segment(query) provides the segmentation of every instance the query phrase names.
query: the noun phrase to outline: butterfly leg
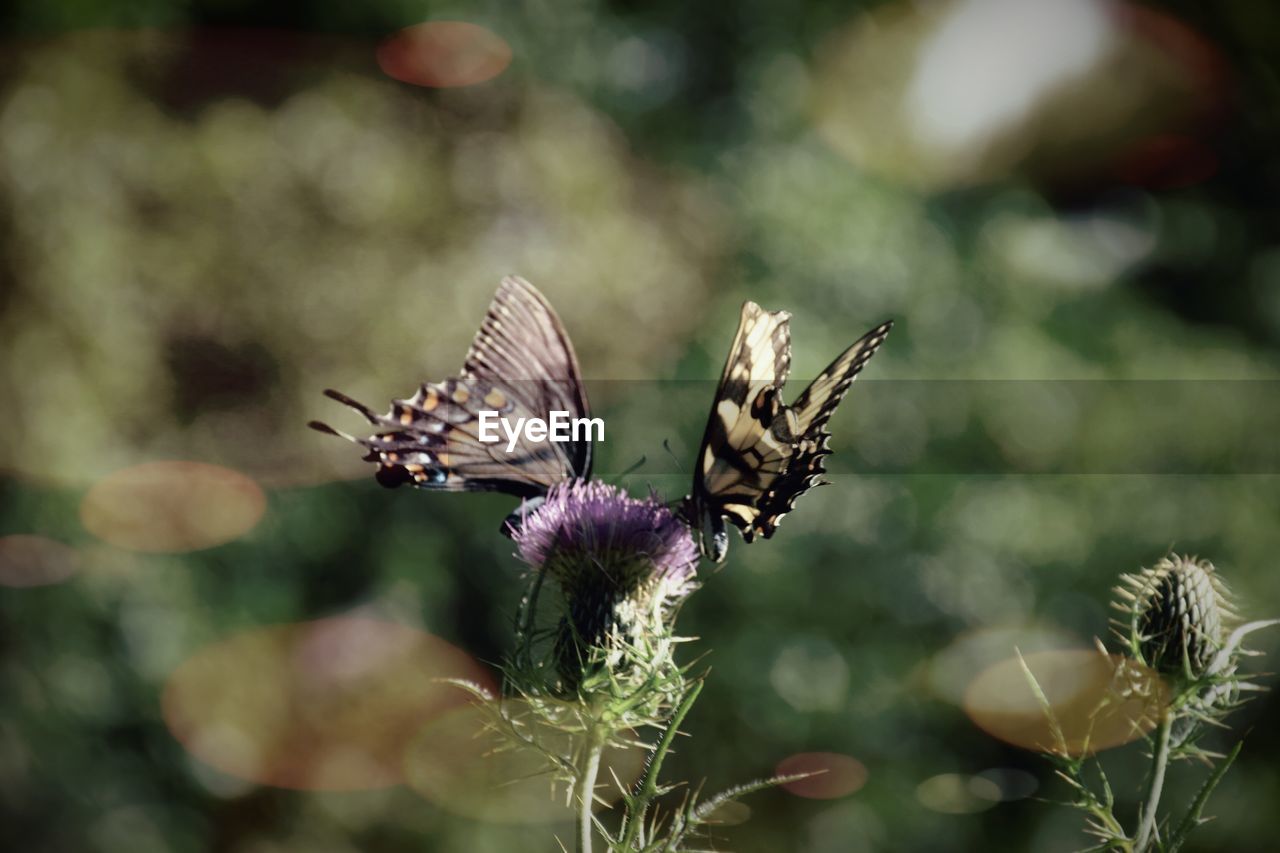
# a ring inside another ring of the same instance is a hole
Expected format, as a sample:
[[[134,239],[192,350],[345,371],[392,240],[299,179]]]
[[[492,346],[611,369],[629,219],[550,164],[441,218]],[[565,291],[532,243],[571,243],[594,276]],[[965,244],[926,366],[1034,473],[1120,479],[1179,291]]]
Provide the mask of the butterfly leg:
[[[505,518],[500,529],[501,533],[509,538],[513,538],[514,532],[520,529],[525,519],[545,502],[545,496],[540,495],[531,498],[523,499],[518,507]]]

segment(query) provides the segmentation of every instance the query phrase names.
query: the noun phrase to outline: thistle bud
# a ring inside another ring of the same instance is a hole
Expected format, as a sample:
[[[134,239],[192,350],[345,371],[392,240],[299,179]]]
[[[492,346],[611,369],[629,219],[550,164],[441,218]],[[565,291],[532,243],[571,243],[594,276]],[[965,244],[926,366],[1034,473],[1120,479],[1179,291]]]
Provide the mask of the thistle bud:
[[[1122,576],[1120,585],[1115,588],[1117,600],[1113,605],[1127,616],[1124,628],[1136,656],[1153,669],[1170,676],[1195,680],[1205,675],[1223,643],[1223,624],[1234,617],[1225,587],[1210,561],[1170,554],[1150,568]]]

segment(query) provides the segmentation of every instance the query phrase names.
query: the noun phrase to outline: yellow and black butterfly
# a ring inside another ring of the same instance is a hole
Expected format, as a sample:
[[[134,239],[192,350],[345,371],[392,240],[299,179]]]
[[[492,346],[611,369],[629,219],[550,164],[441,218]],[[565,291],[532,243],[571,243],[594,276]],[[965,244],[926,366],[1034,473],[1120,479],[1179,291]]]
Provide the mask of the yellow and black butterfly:
[[[483,443],[478,435],[480,410],[493,411],[501,418],[545,418],[557,410],[585,419],[590,411],[574,350],[561,322],[547,300],[529,282],[517,277],[504,277],[467,354],[460,374],[439,383],[423,383],[410,399],[395,400],[385,416],[331,388],[325,394],[362,414],[377,430],[367,438],[358,438],[313,420],[311,428],[351,440],[369,450],[365,460],[378,463],[377,480],[389,488],[408,483],[422,488],[447,491],[497,491],[538,502],[550,487],[564,480],[590,477],[591,441],[523,442],[510,453],[502,443]]]
[[[830,454],[826,424],[862,368],[884,341],[892,326],[891,320],[871,330],[832,362],[789,407],[782,402],[781,390],[790,368],[789,312],[767,312],[750,300],[743,305],[739,325],[716,392],[698,456],[692,491],[681,508],[688,525],[700,534],[702,554],[717,563],[723,561],[729,544],[725,518],[738,527],[748,544],[757,535],[770,538],[784,515],[792,509],[797,498],[822,480],[824,456]]]

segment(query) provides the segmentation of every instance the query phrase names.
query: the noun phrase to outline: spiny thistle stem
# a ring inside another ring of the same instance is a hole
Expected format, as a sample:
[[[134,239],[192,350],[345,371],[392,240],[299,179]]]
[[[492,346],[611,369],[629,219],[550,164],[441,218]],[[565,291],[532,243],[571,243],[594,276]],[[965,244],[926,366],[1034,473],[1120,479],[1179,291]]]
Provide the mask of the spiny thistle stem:
[[[600,726],[596,723],[585,733],[582,754],[577,773],[575,797],[578,805],[577,820],[577,853],[591,853],[595,828],[593,815],[594,795],[605,739],[600,732]]]
[[[1191,829],[1203,822],[1202,813],[1208,798],[1237,758],[1243,746],[1243,741],[1239,741],[1232,750],[1222,761],[1201,788],[1170,841],[1168,849],[1171,853],[1175,853],[1182,845]]]
[[[1141,820],[1134,847],[1136,853],[1145,853],[1152,846],[1158,808],[1168,764],[1173,712],[1165,711],[1160,717],[1153,754],[1153,766],[1147,798],[1142,811]]]
[[[695,702],[703,686],[703,681],[694,681],[677,707],[660,740],[651,755],[643,777],[634,795],[627,798],[624,827],[618,848],[629,850],[642,829],[650,806],[659,793],[658,780],[663,762],[683,721]]]

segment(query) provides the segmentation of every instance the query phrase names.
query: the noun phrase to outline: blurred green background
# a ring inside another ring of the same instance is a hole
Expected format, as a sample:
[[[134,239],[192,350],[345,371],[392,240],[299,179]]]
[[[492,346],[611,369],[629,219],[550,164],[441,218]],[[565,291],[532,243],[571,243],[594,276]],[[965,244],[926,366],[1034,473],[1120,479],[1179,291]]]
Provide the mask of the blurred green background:
[[[742,299],[792,312],[795,390],[864,330],[891,316],[897,328],[833,422],[832,486],[803,499],[774,540],[732,550],[679,617],[711,671],[670,773],[716,789],[764,774],[798,752],[852,755],[866,771],[859,790],[827,800],[774,791],[749,798],[750,821],[719,831],[714,848],[747,851],[1073,850],[1086,845],[1077,815],[1047,801],[1067,795],[1044,762],[975,728],[958,701],[975,674],[1014,651],[1082,644],[1106,633],[1108,591],[1117,575],[1177,549],[1213,559],[1252,619],[1280,615],[1277,348],[1280,342],[1279,8],[1253,2],[1125,4],[1075,0],[968,0],[934,3],[453,3],[23,2],[6,7],[0,70],[0,818],[6,849],[40,851],[555,851],[557,825],[518,825],[397,783],[395,750],[360,765],[361,734],[423,725],[422,680],[487,666],[509,648],[522,574],[497,528],[510,499],[380,490],[353,449],[304,428],[312,417],[355,427],[319,390],[335,386],[374,406],[455,371],[500,276],[516,272],[537,284],[562,314],[608,429],[597,473],[609,478],[645,457],[627,485],[680,497]],[[1265,693],[1232,719],[1249,740],[1194,842],[1196,851],[1273,850],[1280,794],[1278,701]],[[398,660],[396,638],[289,644],[270,628],[345,614],[411,626],[410,664]],[[1140,745],[1104,757],[1130,810],[1144,769]],[[325,786],[273,769],[341,744]],[[403,680],[365,691],[380,671],[350,649],[374,648]],[[286,744],[274,759],[237,750],[235,737]],[[1193,768],[1176,768],[1173,798],[1195,789]],[[406,29],[431,21],[469,21],[471,28]]]

